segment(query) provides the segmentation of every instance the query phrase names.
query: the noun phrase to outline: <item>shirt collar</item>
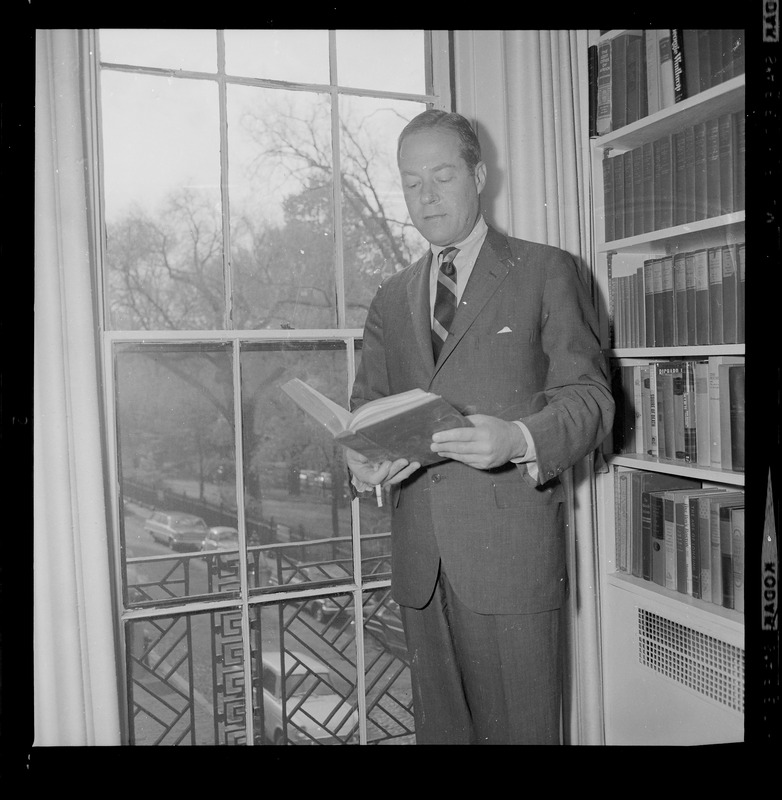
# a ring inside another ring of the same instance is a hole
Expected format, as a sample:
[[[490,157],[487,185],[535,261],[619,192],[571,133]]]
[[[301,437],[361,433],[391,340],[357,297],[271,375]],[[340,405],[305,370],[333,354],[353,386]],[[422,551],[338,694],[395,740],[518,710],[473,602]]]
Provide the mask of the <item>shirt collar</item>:
[[[487,224],[482,214],[481,214],[470,234],[460,242],[453,245],[441,246],[431,244],[431,248],[434,263],[438,263],[440,253],[448,247],[454,246],[459,248],[460,252],[469,251],[472,245],[483,239],[488,229]]]

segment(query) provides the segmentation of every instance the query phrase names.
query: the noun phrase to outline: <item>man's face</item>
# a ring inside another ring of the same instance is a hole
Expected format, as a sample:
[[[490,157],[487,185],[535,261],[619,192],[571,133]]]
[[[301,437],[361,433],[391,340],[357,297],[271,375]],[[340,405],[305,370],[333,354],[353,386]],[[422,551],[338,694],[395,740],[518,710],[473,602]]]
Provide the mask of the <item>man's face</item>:
[[[398,162],[406,204],[414,226],[431,243],[442,247],[462,241],[472,231],[480,212],[479,196],[485,184],[486,169],[484,162],[479,162],[474,172],[469,169],[461,154],[459,137],[450,131],[437,129],[427,129],[408,135],[401,145]]]

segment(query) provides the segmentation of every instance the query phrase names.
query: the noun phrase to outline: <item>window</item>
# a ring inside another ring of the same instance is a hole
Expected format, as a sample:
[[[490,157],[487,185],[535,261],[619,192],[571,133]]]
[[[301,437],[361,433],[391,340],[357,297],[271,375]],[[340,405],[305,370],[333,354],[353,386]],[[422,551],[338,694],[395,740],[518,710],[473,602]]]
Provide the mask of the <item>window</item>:
[[[283,381],[299,376],[342,405],[347,403],[368,305],[381,279],[411,262],[426,247],[407,217],[395,167],[396,136],[407,121],[426,107],[448,107],[447,36],[425,31],[225,30],[100,30],[96,35],[100,143],[102,336],[115,522],[119,609],[125,655],[127,741],[132,744],[376,743],[411,740],[411,697],[403,639],[384,623],[391,569],[388,507],[350,497],[342,454],[278,389]],[[278,680],[282,695],[272,707],[263,698]],[[293,686],[306,687],[304,698],[290,694]],[[211,528],[235,529],[238,540]]]

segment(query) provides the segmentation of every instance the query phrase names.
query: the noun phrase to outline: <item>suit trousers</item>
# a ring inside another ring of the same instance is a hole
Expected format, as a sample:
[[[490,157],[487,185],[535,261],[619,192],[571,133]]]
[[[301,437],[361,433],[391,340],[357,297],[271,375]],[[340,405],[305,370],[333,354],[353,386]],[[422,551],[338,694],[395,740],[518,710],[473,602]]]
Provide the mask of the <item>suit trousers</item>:
[[[423,610],[401,606],[410,662],[417,744],[561,744],[562,657],[560,609],[528,614],[478,614],[465,607],[456,596],[442,566],[433,595]]]

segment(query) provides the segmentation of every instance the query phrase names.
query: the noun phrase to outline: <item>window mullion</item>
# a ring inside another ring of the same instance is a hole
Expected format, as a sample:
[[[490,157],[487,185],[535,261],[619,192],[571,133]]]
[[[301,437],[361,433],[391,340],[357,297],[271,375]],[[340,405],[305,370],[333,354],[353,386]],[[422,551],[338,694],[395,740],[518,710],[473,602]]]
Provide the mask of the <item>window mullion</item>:
[[[224,327],[231,330],[234,326],[233,315],[233,278],[231,252],[231,240],[229,182],[228,127],[227,118],[227,86],[225,70],[225,51],[224,32],[218,29],[217,34],[218,88],[220,157],[220,182],[222,221],[222,255],[224,286]]]
[[[331,113],[332,181],[332,193],[334,229],[333,234],[335,253],[335,285],[337,312],[337,328],[345,327],[346,319],[344,261],[344,254],[342,224],[342,191],[341,172],[339,100],[336,37],[336,32],[332,30],[329,33],[329,48]]]

